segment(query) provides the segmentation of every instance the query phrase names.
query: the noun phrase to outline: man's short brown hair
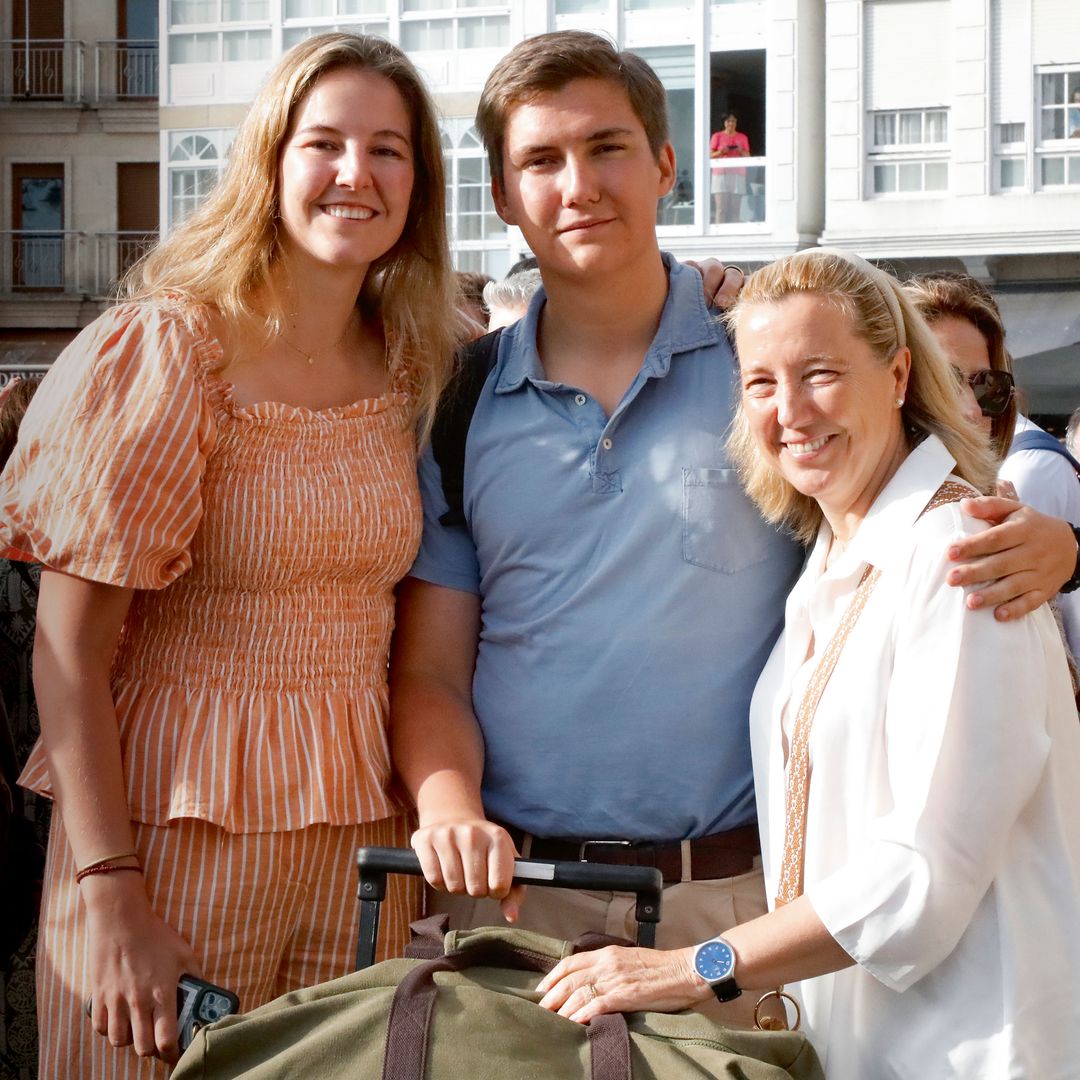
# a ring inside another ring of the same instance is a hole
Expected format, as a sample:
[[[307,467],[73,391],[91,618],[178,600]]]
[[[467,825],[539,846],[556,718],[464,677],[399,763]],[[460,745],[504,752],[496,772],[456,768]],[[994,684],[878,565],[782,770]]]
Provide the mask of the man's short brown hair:
[[[634,112],[642,123],[652,152],[657,159],[669,138],[666,92],[654,70],[640,57],[628,51],[618,51],[609,40],[596,34],[582,31],[559,31],[536,36],[519,43],[502,59],[489,76],[482,93],[476,117],[476,128],[487,149],[493,178],[502,184],[505,135],[510,113],[515,106],[529,102],[541,93],[558,91],[576,79],[605,79],[624,88]]]

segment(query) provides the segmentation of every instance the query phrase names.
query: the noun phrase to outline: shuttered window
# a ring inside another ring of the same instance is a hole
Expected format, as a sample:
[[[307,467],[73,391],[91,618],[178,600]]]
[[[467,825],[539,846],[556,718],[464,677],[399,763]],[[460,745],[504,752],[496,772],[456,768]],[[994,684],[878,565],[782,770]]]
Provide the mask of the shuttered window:
[[[950,72],[952,63],[951,14],[948,0],[867,0],[864,6],[866,106],[870,111],[948,105],[951,94]]]
[[[1061,64],[1075,64],[1080,58],[1080,13],[1076,0],[1031,0],[1032,18],[1033,64],[1038,65]]]

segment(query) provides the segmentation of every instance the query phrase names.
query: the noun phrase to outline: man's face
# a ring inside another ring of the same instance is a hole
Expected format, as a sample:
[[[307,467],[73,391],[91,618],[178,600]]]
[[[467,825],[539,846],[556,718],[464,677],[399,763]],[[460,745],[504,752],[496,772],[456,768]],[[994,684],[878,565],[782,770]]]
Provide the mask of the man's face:
[[[502,183],[492,182],[495,203],[501,218],[521,229],[545,276],[593,274],[624,268],[656,250],[655,224],[657,201],[671,189],[675,173],[674,151],[668,143],[656,158],[652,152],[643,126],[621,85],[606,80],[589,78],[572,81],[558,91],[546,92],[510,111],[504,146]]]

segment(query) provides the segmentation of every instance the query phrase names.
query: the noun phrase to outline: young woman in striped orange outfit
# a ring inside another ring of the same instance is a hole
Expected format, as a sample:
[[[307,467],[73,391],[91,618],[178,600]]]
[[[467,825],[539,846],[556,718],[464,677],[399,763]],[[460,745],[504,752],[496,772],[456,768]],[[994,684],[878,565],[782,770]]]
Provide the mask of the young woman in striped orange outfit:
[[[452,361],[453,297],[445,232],[442,162],[434,110],[415,69],[398,49],[377,39],[334,33],[297,45],[272,72],[240,129],[225,173],[213,195],[144,262],[123,302],[82,332],[45,378],[0,485],[0,551],[44,564],[34,671],[44,733],[21,782],[57,800],[45,888],[38,969],[42,1077],[159,1077],[176,1054],[175,989],[179,974],[189,972],[236,990],[246,1010],[290,989],[347,972],[356,933],[352,854],[360,843],[408,844],[408,819],[389,789],[386,670],[395,584],[410,566],[421,530],[414,455]],[[418,890],[402,887],[390,906],[386,951],[400,947]]]

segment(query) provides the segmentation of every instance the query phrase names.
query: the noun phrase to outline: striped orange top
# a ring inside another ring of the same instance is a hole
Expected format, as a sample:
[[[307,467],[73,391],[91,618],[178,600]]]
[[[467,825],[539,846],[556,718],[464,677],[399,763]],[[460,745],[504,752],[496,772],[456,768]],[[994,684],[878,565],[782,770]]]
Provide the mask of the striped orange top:
[[[112,309],[81,333],[57,360],[26,414],[16,451],[0,480],[0,552],[92,580],[137,589],[114,658],[112,682],[132,819],[159,825],[183,816],[205,819],[234,832],[280,831],[319,822],[342,824],[383,818],[400,810],[389,794],[387,656],[393,621],[392,587],[408,571],[418,546],[421,522],[408,394],[400,386],[384,396],[318,412],[273,402],[240,407],[216,372],[222,352],[197,313],[187,319],[167,304],[132,304]],[[40,793],[50,794],[47,764],[39,742],[20,781]]]

